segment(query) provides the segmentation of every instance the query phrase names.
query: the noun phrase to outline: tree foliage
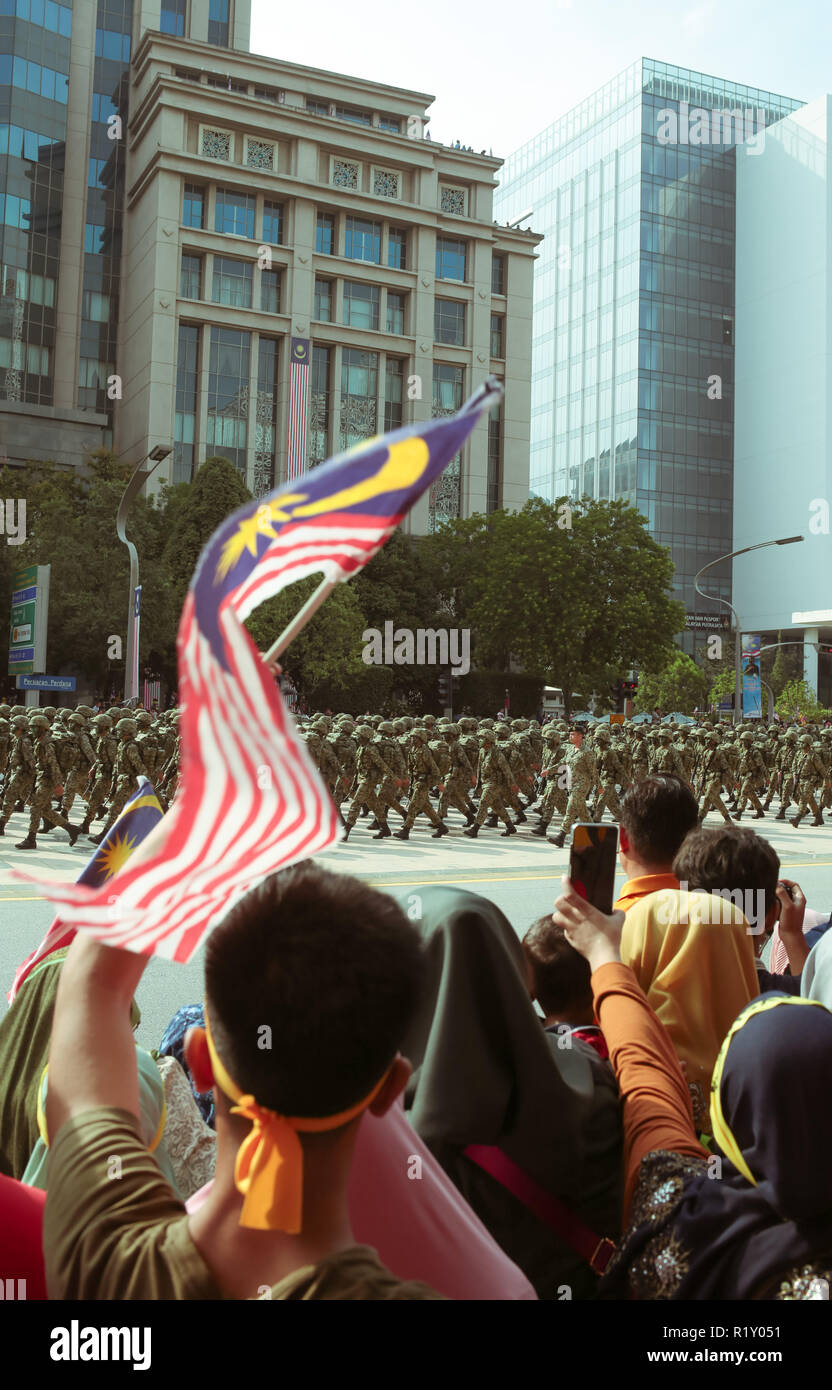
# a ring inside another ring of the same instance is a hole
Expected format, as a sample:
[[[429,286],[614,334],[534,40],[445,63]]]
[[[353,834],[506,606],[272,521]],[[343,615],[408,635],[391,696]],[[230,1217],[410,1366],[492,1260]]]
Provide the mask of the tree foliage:
[[[664,713],[678,712],[690,715],[696,707],[701,709],[707,704],[709,689],[709,676],[688,656],[678,651],[657,674],[641,674],[634,704],[636,712],[650,712],[657,707]]]

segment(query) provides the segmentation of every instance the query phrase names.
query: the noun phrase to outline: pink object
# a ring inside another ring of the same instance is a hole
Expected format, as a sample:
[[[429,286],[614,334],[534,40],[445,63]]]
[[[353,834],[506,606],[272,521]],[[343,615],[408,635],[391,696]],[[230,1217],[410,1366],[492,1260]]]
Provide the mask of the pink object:
[[[356,1242],[376,1248],[382,1262],[401,1279],[420,1280],[453,1300],[536,1300],[535,1291],[523,1273],[502,1250],[407,1121],[401,1099],[381,1119],[366,1115],[360,1124],[349,1188],[350,1215]],[[210,1182],[187,1201],[187,1211],[195,1211],[210,1191]]]
[[[773,974],[783,974],[789,971],[788,955],[779,933],[779,924],[776,924],[772,935],[772,943],[769,960],[769,971]],[[825,924],[829,919],[829,912],[821,912],[806,908],[804,915],[803,929],[804,935],[813,928]]]

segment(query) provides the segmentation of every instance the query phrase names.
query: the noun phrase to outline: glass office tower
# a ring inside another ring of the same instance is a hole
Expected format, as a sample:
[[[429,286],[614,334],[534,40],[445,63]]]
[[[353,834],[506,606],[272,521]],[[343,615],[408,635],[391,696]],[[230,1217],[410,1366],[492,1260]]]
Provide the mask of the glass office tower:
[[[530,489],[535,495],[624,499],[647,517],[653,537],[671,547],[676,567],[675,593],[691,611],[703,605],[692,589],[697,570],[732,547],[732,416],[736,144],[765,138],[765,129],[803,103],[642,58],[507,159],[494,202],[497,221],[528,223],[544,235],[534,276]],[[730,598],[730,565],[710,573],[708,591]]]

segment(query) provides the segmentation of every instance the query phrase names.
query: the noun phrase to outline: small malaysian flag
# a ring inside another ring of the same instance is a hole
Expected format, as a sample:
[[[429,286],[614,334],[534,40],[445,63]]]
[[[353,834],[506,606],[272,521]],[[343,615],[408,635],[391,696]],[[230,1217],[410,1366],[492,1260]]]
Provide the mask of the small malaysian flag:
[[[306,458],[308,415],[308,387],[310,344],[308,339],[293,338],[291,344],[289,391],[288,451],[287,480],[300,477],[306,470]]]
[[[161,686],[159,680],[145,679],[143,685],[142,704],[146,710],[150,710],[155,702],[160,702],[160,690]]]

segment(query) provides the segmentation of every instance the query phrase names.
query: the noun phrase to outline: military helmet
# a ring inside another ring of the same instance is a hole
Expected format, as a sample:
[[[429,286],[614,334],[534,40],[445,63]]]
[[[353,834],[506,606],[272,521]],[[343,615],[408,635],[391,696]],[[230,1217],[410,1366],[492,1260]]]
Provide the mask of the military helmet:
[[[8,718],[11,713],[11,706],[5,703],[0,704],[0,717]]]
[[[787,741],[792,742],[796,741],[798,738],[798,732],[796,728],[791,725],[785,732],[783,736]]]
[[[497,725],[496,734],[497,739],[504,741],[510,738],[511,732],[507,725],[504,723]]]
[[[493,744],[496,740],[494,729],[487,727],[480,731],[480,741],[483,743]]]
[[[116,724],[116,733],[123,738],[131,737],[135,737],[137,732],[137,726],[136,721],[132,718],[120,718]]]
[[[31,728],[41,730],[48,730],[50,726],[48,718],[42,713],[37,713],[30,717],[29,723]]]
[[[106,712],[111,719],[118,720],[123,716],[123,712],[121,708],[116,706],[111,706]]]
[[[383,720],[378,726],[378,733],[388,736],[392,736],[395,732],[393,723],[388,720]]]
[[[27,707],[22,705],[17,705],[12,707],[11,714],[13,717],[19,715],[27,716]]]
[[[135,721],[137,725],[143,729],[150,728],[153,723],[153,716],[147,710],[139,710],[135,716]]]
[[[610,741],[611,735],[609,727],[605,725],[599,725],[594,731],[593,735],[596,741],[602,742],[606,742]]]
[[[750,730],[744,730],[739,736],[738,741],[745,744],[752,744],[754,741],[754,733]]]
[[[428,740],[428,734],[427,730],[421,727],[415,726],[411,731],[411,738],[419,741],[425,744]]]
[[[29,723],[26,716],[19,714],[13,716],[11,720],[11,727],[20,730],[28,730],[29,726]]]
[[[112,726],[112,722],[113,722],[109,716],[103,713],[99,713],[93,717],[91,722],[98,727],[105,727],[108,731]]]
[[[39,712],[45,715],[49,718],[54,718],[57,711],[55,706],[46,706],[41,708]]]
[[[67,722],[72,729],[85,729],[87,722],[83,714],[76,712],[69,715]]]
[[[393,723],[394,732],[397,736],[401,736],[407,732],[407,728],[405,720],[402,718],[397,718]]]
[[[798,738],[798,744],[801,746],[811,746],[813,741],[811,734],[805,733]]]
[[[551,725],[547,725],[542,731],[542,738],[547,742],[554,742],[559,741],[560,735],[557,729]]]
[[[76,706],[76,712],[81,714],[88,718],[93,715],[94,711],[91,707],[85,704],[80,704]]]
[[[354,734],[355,739],[361,743],[367,742],[372,738],[373,730],[369,725],[362,723],[356,727]]]
[[[510,721],[511,729],[516,732],[522,732],[526,730],[527,726],[527,722],[525,719],[517,718]]]
[[[0,716],[0,726],[5,732],[9,727],[9,721],[6,717]]]

